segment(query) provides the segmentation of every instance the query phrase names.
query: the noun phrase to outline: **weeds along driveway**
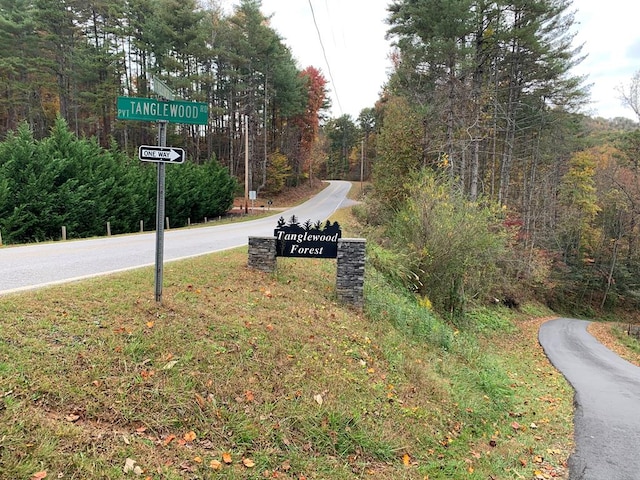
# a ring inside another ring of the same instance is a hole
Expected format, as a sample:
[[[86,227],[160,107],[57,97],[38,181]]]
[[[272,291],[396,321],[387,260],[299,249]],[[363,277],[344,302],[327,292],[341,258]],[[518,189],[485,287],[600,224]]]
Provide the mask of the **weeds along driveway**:
[[[155,232],[103,238],[0,248],[0,294],[15,292],[153,265],[155,261]],[[324,221],[343,205],[351,184],[345,181],[331,181],[328,186],[317,195],[303,204],[268,217],[257,220],[217,226],[165,231],[164,242],[164,261],[172,261],[246,245],[250,236],[261,236],[272,235],[280,215],[288,219],[294,214],[302,222],[308,219]]]
[[[637,480],[640,476],[640,414],[640,368],[622,359],[599,342],[587,332],[588,321],[560,318],[544,323],[539,332],[539,341],[552,364],[562,373],[575,390],[574,403],[575,407],[574,430],[576,449],[569,459],[570,480]]]

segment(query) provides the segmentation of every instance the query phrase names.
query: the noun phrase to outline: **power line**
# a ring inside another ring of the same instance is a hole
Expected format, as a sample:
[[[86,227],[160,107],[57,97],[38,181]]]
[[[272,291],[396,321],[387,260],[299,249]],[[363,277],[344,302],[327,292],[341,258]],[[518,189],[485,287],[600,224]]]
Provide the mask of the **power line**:
[[[333,77],[328,59],[326,53],[322,38],[316,19],[315,14],[311,0],[308,0],[313,20],[317,33],[319,41],[323,54],[327,68],[329,76],[331,81],[338,106],[341,115],[343,114],[341,104],[340,102],[336,84]]]

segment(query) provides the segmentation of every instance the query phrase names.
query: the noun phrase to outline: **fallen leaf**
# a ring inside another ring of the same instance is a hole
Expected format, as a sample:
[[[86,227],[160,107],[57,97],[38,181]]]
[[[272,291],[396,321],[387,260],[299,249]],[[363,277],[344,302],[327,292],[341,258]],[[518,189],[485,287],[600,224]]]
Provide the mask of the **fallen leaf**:
[[[188,463],[188,461],[184,461],[179,466],[182,471],[187,472],[193,473],[197,471],[197,467]]]
[[[173,368],[178,362],[178,360],[173,360],[171,361],[170,361],[166,364],[163,366],[162,370],[169,370]]]
[[[214,470],[221,470],[222,468],[222,464],[220,461],[216,460],[211,460],[210,464],[209,462],[209,467]]]
[[[154,327],[155,323],[154,321],[150,321],[146,323],[146,326],[151,329],[152,328]]]
[[[518,422],[514,421],[511,425],[512,428],[517,431],[518,430],[521,428],[520,424]]]
[[[314,400],[320,405],[324,404],[323,403],[323,400],[322,395],[318,394],[313,396]]]
[[[194,431],[190,431],[190,432],[185,433],[183,437],[186,442],[191,442],[195,440],[196,438],[196,434]]]
[[[232,462],[232,457],[230,453],[229,452],[225,452],[222,454],[223,462],[226,464],[231,464]]]
[[[47,472],[45,471],[41,471],[34,473],[31,478],[33,480],[41,480],[47,477]]]
[[[124,466],[123,471],[125,474],[134,471],[134,467],[136,463],[136,461],[130,458],[127,458]]]
[[[243,458],[242,462],[245,467],[249,468],[253,468],[255,466],[255,462],[252,459],[248,458]]]
[[[65,419],[66,420],[70,422],[75,422],[79,420],[80,418],[80,416],[75,414],[70,414],[66,416]]]
[[[198,404],[201,408],[205,406],[205,400],[200,394],[196,393],[195,394],[195,399]]]
[[[253,402],[255,398],[253,393],[251,390],[247,390],[245,393],[245,399],[249,402]]]
[[[203,462],[202,458],[199,456],[195,456],[197,457],[194,457],[193,461],[200,464],[201,463]]]
[[[163,443],[164,446],[166,446],[170,444],[176,437],[175,435],[171,434],[170,435],[166,437]]]
[[[214,443],[209,440],[201,440],[203,441],[199,442],[200,447],[210,450],[214,448]]]
[[[402,460],[404,465],[408,467],[409,465],[410,467],[411,457],[408,455],[410,454],[405,453],[403,456]]]

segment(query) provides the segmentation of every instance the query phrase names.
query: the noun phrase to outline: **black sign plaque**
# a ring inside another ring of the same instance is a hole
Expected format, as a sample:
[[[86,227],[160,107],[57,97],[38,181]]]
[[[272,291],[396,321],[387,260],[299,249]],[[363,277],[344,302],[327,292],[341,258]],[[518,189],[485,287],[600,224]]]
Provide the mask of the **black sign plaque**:
[[[341,237],[341,232],[340,225],[336,222],[332,223],[328,221],[324,224],[319,221],[313,224],[309,219],[301,225],[293,215],[287,224],[281,216],[274,231],[274,235],[276,239],[276,255],[283,257],[324,258],[336,258],[338,241]]]

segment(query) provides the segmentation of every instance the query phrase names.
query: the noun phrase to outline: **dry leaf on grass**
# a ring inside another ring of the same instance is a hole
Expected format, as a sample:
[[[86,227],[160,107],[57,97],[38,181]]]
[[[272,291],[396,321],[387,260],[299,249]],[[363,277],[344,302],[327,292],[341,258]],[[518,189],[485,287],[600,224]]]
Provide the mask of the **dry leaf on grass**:
[[[130,472],[133,472],[136,461],[130,458],[127,458],[124,465],[123,472],[126,474]]]
[[[173,360],[171,361],[170,361],[166,364],[163,366],[162,370],[169,370],[173,368],[178,362],[178,360]]]

